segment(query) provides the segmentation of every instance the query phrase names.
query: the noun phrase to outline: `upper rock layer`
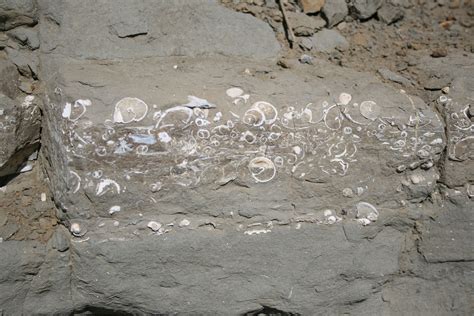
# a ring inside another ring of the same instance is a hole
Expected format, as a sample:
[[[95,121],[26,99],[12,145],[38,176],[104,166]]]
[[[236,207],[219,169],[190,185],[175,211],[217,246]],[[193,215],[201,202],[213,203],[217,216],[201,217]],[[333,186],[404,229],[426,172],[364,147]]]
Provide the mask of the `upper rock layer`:
[[[51,53],[83,59],[143,58],[148,57],[218,55],[251,57],[257,59],[274,57],[278,54],[280,47],[270,27],[265,23],[246,15],[238,14],[219,5],[214,0],[181,0],[177,1],[153,0],[138,1],[118,0],[80,1],[68,0],[59,2],[52,0],[40,0],[39,4],[42,17],[42,49],[44,53]]]

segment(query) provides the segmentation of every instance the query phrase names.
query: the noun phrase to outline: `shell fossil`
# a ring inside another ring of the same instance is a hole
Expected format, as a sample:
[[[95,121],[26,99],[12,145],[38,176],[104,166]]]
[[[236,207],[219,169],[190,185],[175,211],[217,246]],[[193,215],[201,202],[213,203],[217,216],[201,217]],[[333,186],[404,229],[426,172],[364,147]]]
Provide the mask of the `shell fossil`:
[[[363,101],[360,105],[360,113],[366,118],[373,121],[379,117],[381,110],[379,106],[373,101]]]
[[[145,118],[148,111],[148,107],[146,103],[138,98],[126,97],[117,102],[115,106],[115,110],[113,116],[113,123],[129,123],[134,121],[136,122],[140,121]]]

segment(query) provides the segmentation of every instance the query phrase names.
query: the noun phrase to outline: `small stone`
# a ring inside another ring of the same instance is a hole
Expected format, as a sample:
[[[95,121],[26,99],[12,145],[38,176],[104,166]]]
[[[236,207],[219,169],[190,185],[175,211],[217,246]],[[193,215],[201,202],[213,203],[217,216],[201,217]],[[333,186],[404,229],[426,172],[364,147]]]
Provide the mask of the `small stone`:
[[[161,224],[155,221],[150,221],[147,225],[147,227],[151,229],[151,230],[155,232],[159,231],[159,230],[162,226]]]
[[[320,11],[324,5],[325,4],[325,0],[299,0],[300,5],[303,10],[304,13],[316,13]]]
[[[444,87],[440,90],[445,94],[449,94],[450,88],[451,87]]]
[[[403,11],[397,6],[394,5],[389,2],[387,2],[382,5],[382,7],[377,11],[377,15],[380,21],[384,22],[385,24],[389,25],[398,21],[402,19],[404,15]]]
[[[46,193],[41,193],[41,201],[44,202],[46,201],[47,197],[46,198]]]
[[[58,250],[59,252],[63,252],[69,249],[69,239],[65,232],[64,231],[60,226],[54,233],[51,240],[51,244],[52,248]]]
[[[353,0],[352,3],[351,7],[351,11],[354,17],[359,19],[362,20],[366,20],[372,17],[377,11],[381,6],[383,2],[383,0]]]
[[[447,49],[443,47],[444,48],[437,48],[432,51],[431,56],[431,57],[436,58],[446,57],[448,53]]]
[[[186,227],[190,225],[190,221],[186,219],[183,219],[183,220],[179,222],[178,226],[181,227]]]
[[[313,63],[313,58],[310,56],[306,54],[303,54],[299,59],[300,63],[305,64],[307,64],[312,65]]]
[[[344,30],[347,26],[347,23],[346,22],[342,22],[337,25],[337,29],[340,31]]]
[[[322,13],[328,24],[328,28],[331,28],[341,22],[344,21],[345,17],[349,14],[349,11],[345,0],[327,0],[323,8]]]
[[[305,49],[306,50],[311,50],[313,47],[313,43],[311,39],[309,38],[303,38],[300,43],[301,48]]]
[[[313,47],[317,52],[326,53],[330,53],[334,52],[338,50],[343,51],[349,49],[349,44],[347,41],[338,31],[334,30],[325,29],[315,34],[311,39],[313,43]]]
[[[118,227],[120,224],[120,222],[118,221],[114,221],[113,224],[114,227]]]

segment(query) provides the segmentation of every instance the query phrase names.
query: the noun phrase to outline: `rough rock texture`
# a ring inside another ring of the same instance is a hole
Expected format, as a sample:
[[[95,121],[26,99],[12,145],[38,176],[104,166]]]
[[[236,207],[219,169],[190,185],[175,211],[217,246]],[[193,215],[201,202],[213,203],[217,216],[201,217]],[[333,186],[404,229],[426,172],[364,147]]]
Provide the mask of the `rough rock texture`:
[[[316,33],[311,39],[313,43],[313,48],[318,52],[327,53],[331,53],[337,50],[346,50],[349,48],[349,44],[345,38],[336,30],[331,30],[325,29],[320,32]]]
[[[39,100],[31,96],[26,96],[23,100],[19,97],[15,101],[0,93],[0,178],[20,171],[28,157],[36,151],[39,147],[39,137],[41,125],[40,112],[38,105]]]
[[[373,16],[381,6],[383,2],[383,0],[352,0],[350,3],[350,7],[352,15],[356,18],[363,20],[365,20]]]
[[[162,56],[196,56],[210,54],[217,54],[258,58],[274,57],[278,52],[279,46],[269,26],[247,15],[237,14],[218,5],[212,0],[183,0],[173,1],[159,0],[129,1],[125,0],[111,1],[100,1],[88,0],[79,2],[72,0],[63,1],[59,4],[53,0],[38,1],[42,17],[40,26],[42,39],[42,52],[82,59],[142,58]],[[214,32],[217,28],[220,32]]]
[[[36,1],[32,0],[0,0],[0,31],[9,30],[22,25],[33,25],[37,23]]]
[[[427,74],[420,84],[426,89],[426,101],[379,81],[375,76],[332,65],[314,57],[309,65],[278,61],[279,45],[268,26],[252,17],[233,12],[212,1],[37,1],[39,26],[11,28],[2,57],[10,58],[0,68],[13,81],[1,83],[3,117],[12,117],[0,139],[11,157],[15,157],[12,138],[28,140],[38,136],[36,112],[42,111],[41,162],[51,191],[36,197],[44,210],[55,201],[60,226],[37,215],[45,236],[51,236],[47,243],[9,241],[12,213],[5,214],[4,198],[15,194],[12,183],[0,188],[0,315],[173,315],[314,315],[468,315],[472,309],[473,275],[473,228],[472,121],[472,55],[418,59],[418,71]],[[336,31],[322,30],[312,37],[316,49],[330,46],[329,55],[348,48],[346,40]],[[26,218],[41,207],[30,208],[14,215]],[[31,84],[34,95],[24,95],[25,83]],[[23,126],[34,127],[29,135]]]
[[[328,27],[332,27],[343,21],[349,12],[347,4],[345,0],[326,0],[325,4],[322,11],[323,14],[328,23]]]

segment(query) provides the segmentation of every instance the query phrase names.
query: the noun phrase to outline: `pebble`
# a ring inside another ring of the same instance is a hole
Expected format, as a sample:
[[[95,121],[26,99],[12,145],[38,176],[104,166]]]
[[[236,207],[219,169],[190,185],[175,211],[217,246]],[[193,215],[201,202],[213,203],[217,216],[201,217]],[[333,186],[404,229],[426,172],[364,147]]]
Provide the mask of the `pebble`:
[[[441,89],[444,94],[449,94],[450,88],[448,87],[444,87]]]
[[[446,57],[448,53],[447,49],[445,48],[436,48],[438,49],[434,49],[431,54],[431,57],[436,58]]]
[[[115,226],[113,227],[117,227],[121,224],[120,223],[119,221],[114,221],[113,225]]]
[[[299,59],[300,63],[305,64],[307,64],[312,65],[313,63],[313,58],[310,56],[306,54],[303,54]]]
[[[151,229],[151,230],[155,232],[159,231],[159,230],[162,226],[161,224],[155,221],[150,221],[147,225],[147,227]]]
[[[46,201],[46,193],[41,193],[41,201],[44,202]]]

